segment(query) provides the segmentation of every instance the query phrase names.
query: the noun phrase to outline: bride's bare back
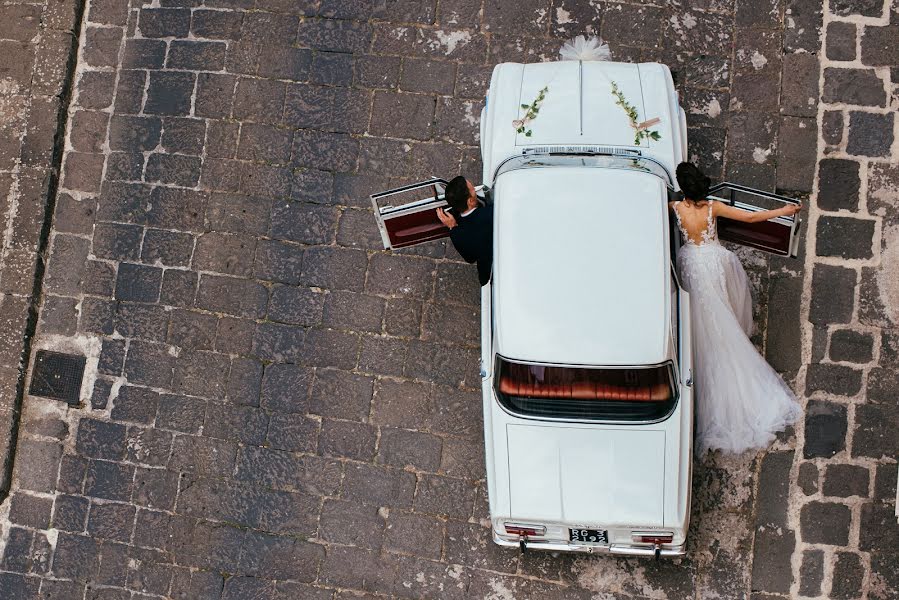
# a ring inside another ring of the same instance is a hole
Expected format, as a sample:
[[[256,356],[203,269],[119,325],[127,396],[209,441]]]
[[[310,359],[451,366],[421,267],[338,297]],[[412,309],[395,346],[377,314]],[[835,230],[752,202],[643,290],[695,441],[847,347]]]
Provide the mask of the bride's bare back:
[[[672,207],[675,212],[683,234],[696,245],[700,245],[714,239],[713,208],[709,200],[696,203],[675,202]]]

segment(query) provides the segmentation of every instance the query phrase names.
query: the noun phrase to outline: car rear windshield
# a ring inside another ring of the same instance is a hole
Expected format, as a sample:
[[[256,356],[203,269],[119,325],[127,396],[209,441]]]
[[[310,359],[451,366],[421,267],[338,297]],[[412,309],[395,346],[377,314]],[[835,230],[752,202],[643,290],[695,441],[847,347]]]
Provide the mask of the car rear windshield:
[[[677,399],[669,365],[640,368],[591,368],[547,366],[517,363],[499,359],[496,389],[500,402],[514,412],[530,416],[600,420],[631,421],[652,421],[664,418],[673,410]]]

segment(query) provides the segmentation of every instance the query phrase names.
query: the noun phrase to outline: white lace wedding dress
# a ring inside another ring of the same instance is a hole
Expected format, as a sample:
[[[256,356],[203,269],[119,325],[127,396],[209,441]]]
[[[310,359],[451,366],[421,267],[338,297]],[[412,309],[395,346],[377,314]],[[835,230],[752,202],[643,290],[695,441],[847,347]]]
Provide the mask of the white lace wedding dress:
[[[776,433],[795,421],[801,410],[793,394],[778,374],[757,351],[748,337],[752,331],[752,303],[748,279],[738,257],[719,243],[710,201],[706,225],[699,244],[691,239],[684,227],[679,210],[683,210],[679,202],[673,206],[684,242],[677,260],[682,285],[690,293],[695,366],[695,387],[697,410],[697,451],[703,456],[708,449],[719,449],[725,452],[740,453],[748,449],[765,447],[773,441]]]

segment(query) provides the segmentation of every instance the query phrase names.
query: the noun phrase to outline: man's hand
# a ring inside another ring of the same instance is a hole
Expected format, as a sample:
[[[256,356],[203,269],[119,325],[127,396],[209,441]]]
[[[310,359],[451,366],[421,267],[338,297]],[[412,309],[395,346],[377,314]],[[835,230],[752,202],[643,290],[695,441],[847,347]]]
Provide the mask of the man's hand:
[[[457,224],[455,218],[451,215],[447,214],[441,207],[436,210],[439,219],[443,224],[443,225],[450,229],[454,228]]]

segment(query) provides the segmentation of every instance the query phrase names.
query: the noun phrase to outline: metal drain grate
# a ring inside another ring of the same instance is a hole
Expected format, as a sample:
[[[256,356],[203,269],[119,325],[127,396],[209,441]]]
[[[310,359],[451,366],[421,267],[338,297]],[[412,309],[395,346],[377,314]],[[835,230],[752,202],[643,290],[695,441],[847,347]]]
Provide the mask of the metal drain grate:
[[[82,380],[86,361],[85,357],[81,356],[42,350],[37,352],[36,360],[33,371],[29,393],[32,395],[50,398],[66,402],[71,405],[78,405]]]

